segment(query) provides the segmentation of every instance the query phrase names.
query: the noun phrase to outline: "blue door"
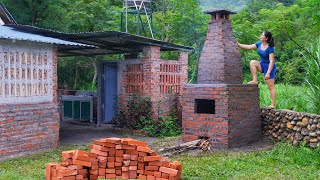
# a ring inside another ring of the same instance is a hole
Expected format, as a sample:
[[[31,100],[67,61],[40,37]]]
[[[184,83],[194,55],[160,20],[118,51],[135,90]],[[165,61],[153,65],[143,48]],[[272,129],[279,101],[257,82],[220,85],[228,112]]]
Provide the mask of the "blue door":
[[[103,123],[105,124],[109,123],[113,123],[113,118],[115,117],[116,111],[116,105],[115,107],[117,92],[117,64],[115,63],[109,63],[104,66],[105,83],[105,88],[104,86],[105,92],[105,104],[104,102],[105,107],[104,114],[104,118]]]

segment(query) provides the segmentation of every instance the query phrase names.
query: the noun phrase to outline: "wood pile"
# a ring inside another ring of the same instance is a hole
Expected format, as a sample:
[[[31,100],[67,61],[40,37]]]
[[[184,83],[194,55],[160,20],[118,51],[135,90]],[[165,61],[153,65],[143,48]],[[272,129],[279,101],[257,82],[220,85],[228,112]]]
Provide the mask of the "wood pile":
[[[292,142],[293,145],[298,145],[302,142],[306,143],[310,148],[315,148],[320,146],[320,115],[311,114],[307,113],[300,113],[288,110],[263,109],[262,112],[262,119],[264,127],[264,133],[272,139],[279,140],[286,140]]]
[[[75,150],[62,152],[63,159],[61,163],[48,163],[46,167],[46,180],[85,180],[108,179],[133,179],[168,180],[180,180],[182,176],[182,164],[177,161],[171,162],[166,158],[160,156],[154,151],[147,146],[147,143],[128,138],[123,139],[115,138],[105,138],[103,139],[95,140],[91,146],[90,152],[87,152],[79,150]]]

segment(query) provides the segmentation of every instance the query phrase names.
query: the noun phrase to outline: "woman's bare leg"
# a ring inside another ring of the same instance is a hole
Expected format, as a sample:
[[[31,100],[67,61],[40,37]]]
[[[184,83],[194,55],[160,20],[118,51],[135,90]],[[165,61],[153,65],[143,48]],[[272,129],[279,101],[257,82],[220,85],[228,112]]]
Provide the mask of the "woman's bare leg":
[[[268,107],[271,107],[276,108],[276,92],[274,84],[274,79],[268,79],[270,80],[266,80],[266,82],[268,86],[270,92],[271,98],[271,106]]]
[[[250,63],[250,68],[253,80],[252,78],[252,81],[248,82],[248,84],[258,84],[258,82],[257,71],[262,72],[262,69],[260,64],[259,61],[253,60],[251,60]]]

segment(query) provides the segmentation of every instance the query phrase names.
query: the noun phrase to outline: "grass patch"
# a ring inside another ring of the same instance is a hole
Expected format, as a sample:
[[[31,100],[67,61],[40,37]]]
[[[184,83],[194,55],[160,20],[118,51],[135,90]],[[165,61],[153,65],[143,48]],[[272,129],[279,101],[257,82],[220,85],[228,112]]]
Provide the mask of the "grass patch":
[[[190,157],[184,155],[171,158],[183,162],[183,179],[189,180],[200,179],[198,180],[209,179],[320,179],[320,149],[312,150],[303,146],[295,147],[284,143],[280,143],[271,150],[266,151],[248,152],[234,152],[222,151],[204,155],[197,157]],[[21,158],[17,158],[0,163],[0,180],[33,180],[44,179],[45,175],[45,166],[47,162],[61,161],[61,151],[73,149],[89,150],[89,146],[65,146],[60,149]]]
[[[45,167],[47,163],[52,162],[61,162],[61,152],[63,151],[77,149],[85,150],[89,150],[89,146],[64,146],[59,149],[52,150],[48,152],[45,152],[18,158],[13,159],[2,162],[0,162],[0,180],[36,180],[45,179]]]
[[[182,156],[174,158],[183,163],[183,179],[187,180],[206,179],[320,179],[320,149],[313,150],[303,147],[296,147],[286,144],[278,144],[275,148],[269,151],[252,152],[248,153],[226,152],[218,152],[210,155],[206,155],[199,157],[192,157]]]
[[[306,97],[309,90],[307,87],[301,86],[297,86],[285,84],[276,84],[275,86],[277,93],[276,102],[277,100],[277,109],[292,109],[292,107],[294,111],[301,112],[305,112],[314,113],[313,108],[309,107],[309,104]],[[271,104],[271,100],[270,93],[266,84],[265,83],[261,83],[259,84],[260,92],[260,103],[261,107],[267,107]]]

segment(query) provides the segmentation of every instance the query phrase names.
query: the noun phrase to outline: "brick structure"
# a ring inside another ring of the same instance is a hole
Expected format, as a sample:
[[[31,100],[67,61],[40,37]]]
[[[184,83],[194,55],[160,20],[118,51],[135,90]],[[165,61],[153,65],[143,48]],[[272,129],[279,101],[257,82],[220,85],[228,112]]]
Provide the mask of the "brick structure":
[[[35,68],[40,73],[40,68],[36,68],[37,64],[36,60],[40,60],[44,63],[45,58],[40,58],[42,52],[48,54],[47,61],[53,63],[48,63],[48,68],[52,70],[48,75],[52,84],[48,84],[47,87],[50,88],[47,92],[53,93],[49,95],[41,94],[40,88],[33,86],[29,87],[36,87],[31,91],[26,90],[26,92],[32,92],[33,96],[27,93],[23,96],[18,96],[18,92],[24,93],[22,88],[19,92],[18,85],[14,86],[14,83],[12,83],[11,88],[9,90],[4,88],[6,93],[11,94],[11,96],[2,96],[8,100],[0,102],[0,160],[11,158],[44,150],[58,147],[59,143],[59,110],[57,95],[57,49],[55,49],[50,45],[42,45],[31,43],[21,43],[21,46],[17,46],[11,47],[9,53],[27,52],[34,55],[39,58],[30,58],[30,64],[23,65],[19,66],[29,68],[29,65]],[[36,80],[31,78],[26,71],[26,76],[22,83],[22,85],[36,82]],[[0,66],[3,67],[4,57],[4,52],[0,52]],[[20,56],[15,56],[16,67],[19,61]],[[12,75],[9,82],[10,82],[14,82],[15,79]],[[5,83],[8,82],[8,79],[4,78],[1,80]],[[2,42],[1,46],[5,49],[6,45]],[[32,76],[33,78],[37,77],[39,78],[42,76]],[[24,102],[27,99],[30,103]],[[10,101],[15,98],[15,102]],[[36,47],[34,51],[32,47]],[[17,72],[18,68],[14,71]],[[38,95],[34,95],[38,92]],[[19,80],[18,74],[17,79]]]
[[[244,145],[259,140],[261,136],[261,127],[259,101],[259,90],[257,85],[242,85],[242,65],[239,52],[232,31],[229,16],[232,12],[220,10],[206,12],[213,16],[209,23],[209,29],[208,33],[199,62],[198,73],[198,84],[187,84],[183,86],[182,95],[182,117],[183,141],[191,141],[200,138],[210,138],[212,147],[214,148],[221,149]]]
[[[127,59],[124,61],[117,62],[121,76],[120,77],[119,106],[125,107],[128,99],[132,95],[137,94],[145,97],[149,97],[152,103],[152,107],[153,117],[160,117],[169,113],[172,108],[176,105],[174,100],[178,98],[178,103],[180,103],[181,88],[183,84],[187,83],[188,52],[180,52],[179,55],[178,60],[164,60],[160,59],[160,47],[150,46],[144,48],[142,60],[136,59]]]
[[[128,138],[121,139],[117,138],[104,138],[102,139],[94,140],[89,152],[74,150],[66,151],[62,152],[62,163],[53,162],[46,165],[46,180],[67,179],[87,180],[108,179],[138,179],[181,180],[182,176],[182,164],[177,161],[172,162],[167,158],[160,156],[154,151],[147,146],[147,143]]]

